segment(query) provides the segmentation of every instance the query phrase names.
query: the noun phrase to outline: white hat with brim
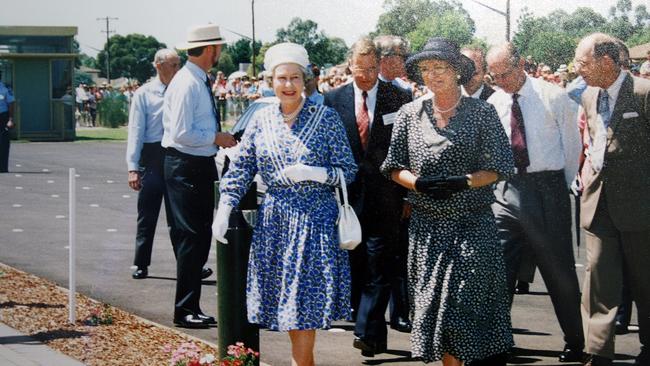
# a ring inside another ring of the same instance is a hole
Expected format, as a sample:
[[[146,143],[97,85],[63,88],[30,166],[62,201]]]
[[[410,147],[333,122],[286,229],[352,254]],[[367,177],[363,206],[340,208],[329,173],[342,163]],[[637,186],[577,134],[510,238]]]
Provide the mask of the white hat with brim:
[[[176,46],[176,49],[181,50],[185,50],[212,45],[218,45],[227,43],[220,33],[219,26],[212,24],[208,24],[206,25],[202,25],[190,27],[187,32],[187,41]]]
[[[296,64],[306,69],[310,63],[307,51],[303,46],[293,43],[288,42],[277,44],[271,47],[266,51],[264,59],[264,66],[265,70],[272,72],[274,68],[281,64],[290,63]]]

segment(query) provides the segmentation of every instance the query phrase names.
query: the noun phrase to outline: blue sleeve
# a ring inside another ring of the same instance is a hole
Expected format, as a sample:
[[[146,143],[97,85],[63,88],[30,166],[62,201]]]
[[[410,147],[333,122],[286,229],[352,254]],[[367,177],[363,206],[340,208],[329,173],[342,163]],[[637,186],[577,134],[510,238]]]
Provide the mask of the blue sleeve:
[[[341,168],[347,184],[354,181],[358,168],[355,162],[342,121],[336,111],[330,107],[326,107],[327,109],[321,122],[324,125],[328,128],[326,137],[329,148],[329,161],[330,165],[326,166],[327,172],[327,179],[325,184],[332,185],[338,185],[339,183],[337,168]]]
[[[221,180],[219,188],[220,192],[220,204],[225,204],[232,207],[237,207],[242,197],[246,194],[253,179],[258,171],[257,164],[255,138],[257,127],[256,119],[252,118],[244,133],[240,142],[237,147],[239,151],[231,161],[228,170]]]

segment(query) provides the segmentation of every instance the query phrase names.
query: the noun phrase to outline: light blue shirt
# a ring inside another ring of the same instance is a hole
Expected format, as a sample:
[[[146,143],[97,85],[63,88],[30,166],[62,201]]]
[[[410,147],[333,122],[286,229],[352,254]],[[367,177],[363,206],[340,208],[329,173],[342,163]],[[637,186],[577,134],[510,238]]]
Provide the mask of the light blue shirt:
[[[12,91],[7,88],[3,82],[0,82],[0,113],[3,113],[8,112],[9,104],[13,103],[14,101],[14,97]]]
[[[126,160],[129,171],[138,170],[142,147],[144,143],[152,143],[161,142],[163,135],[163,107],[164,95],[166,87],[157,76],[153,80],[145,84],[137,90],[133,96],[129,115],[128,136]]]
[[[205,84],[208,75],[196,65],[189,61],[177,73],[169,84],[164,96],[163,119],[164,134],[162,140],[162,147],[172,147],[184,153],[197,156],[212,156],[216,154],[218,149],[214,142],[217,131],[217,121],[213,109],[210,93]]]
[[[324,104],[324,96],[317,91],[314,91],[311,95],[307,97],[308,100],[320,105]]]

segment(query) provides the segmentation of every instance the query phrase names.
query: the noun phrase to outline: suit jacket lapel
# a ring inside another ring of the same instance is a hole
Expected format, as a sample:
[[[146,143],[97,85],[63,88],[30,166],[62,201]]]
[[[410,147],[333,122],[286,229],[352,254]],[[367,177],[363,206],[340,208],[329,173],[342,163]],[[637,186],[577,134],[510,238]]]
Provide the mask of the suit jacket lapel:
[[[351,83],[342,87],[343,89],[339,97],[343,99],[337,102],[342,106],[344,106],[341,111],[341,118],[345,126],[349,141],[354,154],[357,159],[361,156],[361,144],[356,121],[355,106],[355,97],[353,84]]]
[[[618,94],[614,109],[610,118],[607,134],[608,136],[608,143],[610,142],[617,127],[622,119],[623,113],[637,110],[635,100],[633,89],[633,81],[631,76],[627,74],[622,84]]]

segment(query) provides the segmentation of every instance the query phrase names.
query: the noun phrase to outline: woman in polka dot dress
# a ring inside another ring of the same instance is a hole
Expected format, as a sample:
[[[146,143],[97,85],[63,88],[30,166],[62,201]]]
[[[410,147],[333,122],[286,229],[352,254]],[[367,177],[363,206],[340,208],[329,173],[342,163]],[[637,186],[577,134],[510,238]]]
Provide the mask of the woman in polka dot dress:
[[[490,206],[494,199],[491,184],[499,179],[507,179],[514,171],[511,149],[496,112],[492,106],[480,100],[462,96],[459,85],[467,81],[475,71],[472,61],[460,54],[457,45],[445,39],[435,38],[429,40],[423,51],[407,59],[407,67],[415,80],[423,81],[432,92],[406,105],[398,113],[388,154],[381,170],[398,183],[409,189],[409,200],[413,207],[409,233],[408,281],[412,303],[412,355],[428,362],[442,360],[444,366],[478,364],[505,365],[506,353],[513,345],[506,284],[505,267],[494,218]]]

